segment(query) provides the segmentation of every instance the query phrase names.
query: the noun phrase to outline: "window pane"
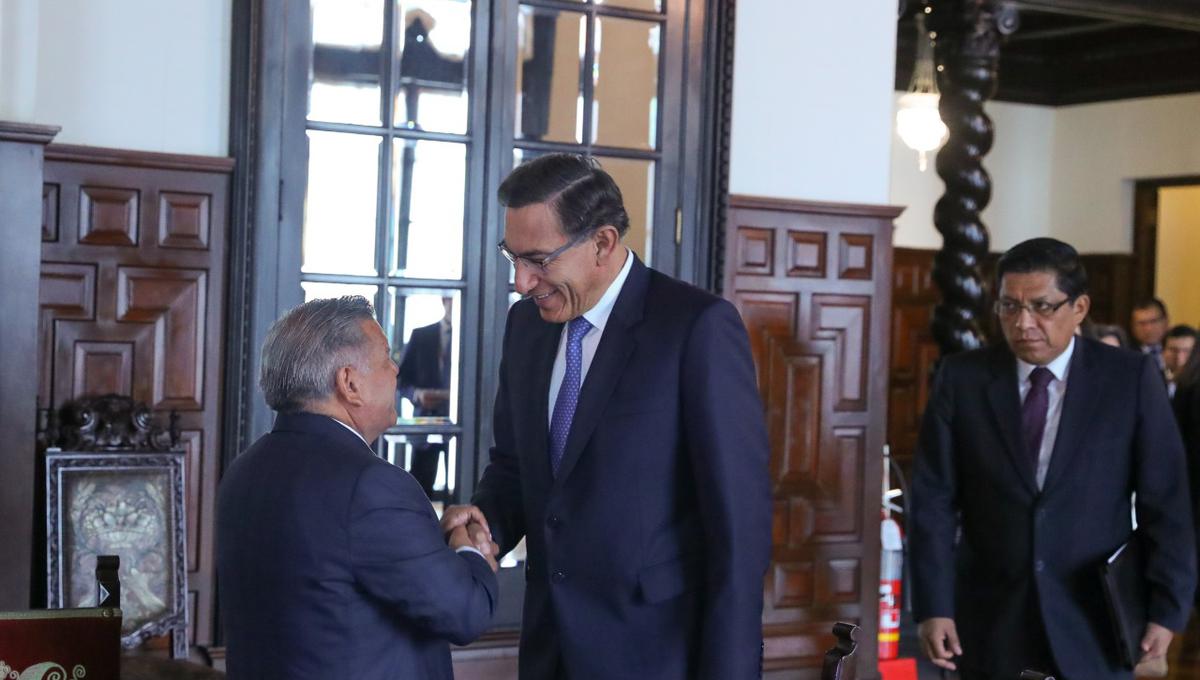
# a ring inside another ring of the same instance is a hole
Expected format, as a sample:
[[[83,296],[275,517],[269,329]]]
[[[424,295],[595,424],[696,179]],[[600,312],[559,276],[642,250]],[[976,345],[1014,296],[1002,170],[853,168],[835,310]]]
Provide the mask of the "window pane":
[[[646,11],[662,12],[662,0],[593,0],[598,5],[602,5]]]
[[[657,139],[659,54],[660,25],[656,23],[598,16],[595,35],[596,66],[593,72],[594,89],[592,142],[596,144],[626,148],[655,149]]]
[[[375,275],[377,196],[380,138],[373,136],[313,131],[309,131],[309,166],[303,230],[303,257],[302,272],[368,275]]]
[[[646,263],[652,263],[651,247],[653,231],[655,165],[653,161],[604,157],[597,157],[603,169],[611,175],[621,191],[623,199],[630,221],[630,228],[622,240]]]
[[[304,302],[316,299],[337,298],[345,296],[360,295],[367,298],[373,306],[377,305],[377,299],[378,287],[371,285],[328,283],[323,282],[303,281],[301,285],[304,295]]]
[[[435,510],[440,517],[446,505],[457,502],[456,482],[457,468],[457,437],[445,434],[433,434],[423,435],[386,433],[384,437],[384,457],[391,463],[407,470],[415,477],[433,503]]]
[[[313,41],[312,70],[310,75],[309,118],[315,120],[376,125],[380,124],[381,81],[384,73],[381,47],[384,17],[383,0],[312,0]]]
[[[418,292],[390,287],[388,291],[388,303],[392,311],[390,327],[387,332],[395,360],[400,368],[397,383],[400,400],[397,410],[402,424],[438,425],[457,422],[461,352],[460,347],[460,293],[456,290]]]
[[[401,32],[397,39],[397,53],[398,89],[395,96],[395,126],[464,134],[467,130],[469,99],[467,88],[466,63],[472,35],[471,15],[472,5],[468,0],[399,0],[396,11],[401,18]]]
[[[395,139],[393,145],[392,200],[393,221],[392,276],[457,280],[462,278],[463,254],[462,250],[466,171],[466,145],[457,143]]]
[[[582,83],[581,78],[585,41],[586,19],[581,13],[531,7],[522,5],[518,15],[518,52],[516,82],[516,138],[577,143],[582,143]]]

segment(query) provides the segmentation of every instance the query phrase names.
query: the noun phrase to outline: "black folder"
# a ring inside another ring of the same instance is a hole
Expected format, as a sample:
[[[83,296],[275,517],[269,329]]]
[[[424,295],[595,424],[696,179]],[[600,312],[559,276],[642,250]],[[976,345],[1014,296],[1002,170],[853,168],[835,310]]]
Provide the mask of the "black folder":
[[[1126,668],[1133,669],[1142,656],[1140,645],[1148,620],[1148,606],[1149,590],[1144,567],[1144,551],[1140,535],[1135,531],[1128,541],[1113,552],[1100,566],[1100,577],[1114,636],[1113,643],[1119,660]]]

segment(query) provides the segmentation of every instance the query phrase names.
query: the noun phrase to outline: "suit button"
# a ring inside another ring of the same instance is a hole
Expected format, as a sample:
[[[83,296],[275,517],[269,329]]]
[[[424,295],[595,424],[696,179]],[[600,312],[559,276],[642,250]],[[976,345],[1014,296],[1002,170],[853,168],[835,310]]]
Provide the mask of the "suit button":
[[[1036,560],[1034,565],[1035,571],[1039,573],[1044,571],[1045,565],[1044,561],[1039,559],[1040,560]]]
[[[552,575],[551,579],[555,583],[561,583],[565,581],[567,577],[566,571],[561,570],[556,570]]]
[[[550,515],[547,519],[547,526],[552,529],[557,529],[561,526],[562,522],[560,518],[556,515]]]

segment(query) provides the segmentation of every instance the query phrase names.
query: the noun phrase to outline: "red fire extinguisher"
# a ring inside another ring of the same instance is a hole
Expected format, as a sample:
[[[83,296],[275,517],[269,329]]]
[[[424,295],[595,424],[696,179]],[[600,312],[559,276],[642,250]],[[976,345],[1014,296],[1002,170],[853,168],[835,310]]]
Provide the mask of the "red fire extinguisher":
[[[878,654],[879,660],[890,660],[898,657],[901,602],[901,590],[903,563],[903,540],[899,525],[891,516],[890,479],[889,450],[884,446],[884,461],[883,497],[881,525],[881,552]]]
[[[902,537],[898,523],[889,516],[884,516],[881,523],[881,543],[882,547],[880,584],[879,625],[878,639],[880,660],[896,659],[898,655],[903,555]]]

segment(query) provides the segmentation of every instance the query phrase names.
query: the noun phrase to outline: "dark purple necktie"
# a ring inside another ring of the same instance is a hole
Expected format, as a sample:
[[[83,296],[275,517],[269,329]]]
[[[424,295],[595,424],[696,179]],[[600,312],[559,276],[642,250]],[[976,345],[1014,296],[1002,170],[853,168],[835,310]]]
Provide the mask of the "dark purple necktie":
[[[1022,424],[1022,434],[1027,448],[1027,452],[1033,462],[1035,476],[1037,469],[1039,454],[1045,428],[1049,403],[1048,384],[1054,377],[1050,370],[1045,367],[1036,367],[1029,376],[1030,386],[1023,403],[1021,416]]]

